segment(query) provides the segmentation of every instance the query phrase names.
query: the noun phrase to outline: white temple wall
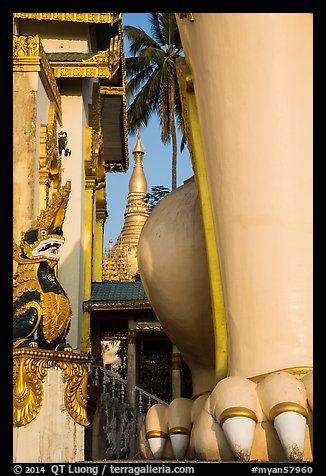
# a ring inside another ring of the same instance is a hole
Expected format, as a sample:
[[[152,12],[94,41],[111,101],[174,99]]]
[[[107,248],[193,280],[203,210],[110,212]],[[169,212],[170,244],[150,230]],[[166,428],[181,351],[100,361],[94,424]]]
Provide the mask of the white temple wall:
[[[13,432],[13,462],[18,463],[59,463],[80,462],[84,460],[84,427],[74,421],[69,414],[64,403],[64,397],[65,385],[62,381],[62,373],[60,369],[56,368],[49,368],[44,385],[44,399],[39,413],[36,418],[26,425],[19,427],[14,427]]]
[[[67,146],[71,151],[71,155],[63,159],[63,168],[62,183],[65,184],[67,180],[71,180],[71,191],[64,226],[65,243],[61,251],[61,258],[59,264],[59,280],[69,297],[72,309],[72,319],[70,331],[66,339],[74,349],[80,349],[83,296],[83,271],[84,267],[83,258],[84,220],[84,181],[85,177],[84,166],[84,136],[85,118],[82,91],[82,85],[80,80],[75,81],[67,80],[62,87],[62,99],[63,123],[61,130],[67,133],[68,142]]]
[[[13,109],[14,113],[13,122],[13,164],[14,170],[19,170],[20,173],[15,173],[13,177],[14,234],[14,239],[19,243],[21,236],[21,232],[26,230],[37,216],[39,212],[39,168],[40,146],[40,124],[48,125],[48,114],[50,102],[41,80],[38,72],[14,72],[13,77]]]
[[[42,39],[43,46],[46,52],[70,52],[89,53],[89,44],[88,25],[81,23],[72,23],[66,24],[62,23],[58,29],[58,22],[54,21],[48,21],[32,20],[27,20],[19,21],[19,34],[24,35],[33,35],[38,34]]]

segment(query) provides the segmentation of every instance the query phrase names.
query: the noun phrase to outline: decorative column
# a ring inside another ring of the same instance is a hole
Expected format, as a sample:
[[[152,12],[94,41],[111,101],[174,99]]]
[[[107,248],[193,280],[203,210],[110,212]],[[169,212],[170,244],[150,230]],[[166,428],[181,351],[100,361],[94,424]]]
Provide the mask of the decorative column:
[[[104,157],[104,153],[103,136],[101,126],[100,86],[97,81],[93,86],[92,104],[89,105],[89,124],[92,128],[92,152],[94,156],[93,160],[94,165],[96,165],[96,192],[95,190],[96,216],[95,245],[94,280],[97,282],[102,282],[103,251],[103,244],[104,224],[107,216],[106,183],[106,167]]]
[[[96,282],[102,282],[103,257],[103,241],[104,225],[107,215],[106,207],[105,186],[105,182],[99,183],[96,188],[96,217],[95,250],[95,274],[94,278]]]
[[[127,334],[128,344],[127,370],[127,387],[126,396],[127,402],[135,406],[136,404],[136,392],[135,388],[136,382],[136,341],[137,333],[136,328],[137,322],[132,319],[128,319],[128,330]]]
[[[172,363],[172,399],[176,398],[181,397],[181,367],[182,369],[181,355],[177,347],[173,344]]]
[[[13,351],[13,403],[14,411],[13,420],[14,428],[13,432],[14,446],[13,459],[15,463],[42,462],[46,463],[75,462],[84,461],[84,427],[89,425],[86,412],[87,396],[87,356],[70,351],[60,351],[30,348],[18,348]]]
[[[91,297],[92,269],[93,236],[93,220],[94,198],[94,193],[96,182],[95,168],[93,163],[92,142],[92,127],[85,127],[85,148],[84,152],[85,160],[85,203],[84,226],[84,295],[83,297],[84,301],[88,301]],[[90,325],[90,312],[84,311],[83,315],[82,334],[82,351],[88,354],[92,353],[91,352]]]

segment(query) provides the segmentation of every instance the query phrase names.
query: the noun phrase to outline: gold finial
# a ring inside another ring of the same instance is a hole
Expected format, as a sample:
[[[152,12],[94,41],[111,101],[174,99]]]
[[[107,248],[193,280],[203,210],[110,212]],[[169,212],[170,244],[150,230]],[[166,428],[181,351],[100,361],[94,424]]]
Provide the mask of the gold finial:
[[[134,158],[135,162],[133,171],[130,179],[129,186],[129,192],[134,193],[134,192],[138,193],[142,193],[147,194],[147,182],[143,170],[142,159],[143,161],[143,156],[145,152],[140,139],[140,133],[138,130],[138,135],[136,144],[133,150]]]
[[[140,136],[140,132],[138,131],[137,139],[136,144],[133,150],[133,153],[140,153],[144,154],[145,152],[143,147],[141,143]]]

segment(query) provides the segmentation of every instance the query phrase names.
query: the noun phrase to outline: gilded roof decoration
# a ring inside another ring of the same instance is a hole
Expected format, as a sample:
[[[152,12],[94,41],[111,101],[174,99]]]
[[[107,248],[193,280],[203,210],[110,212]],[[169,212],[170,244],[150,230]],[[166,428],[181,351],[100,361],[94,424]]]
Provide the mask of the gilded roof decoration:
[[[40,76],[46,91],[51,101],[54,101],[56,106],[56,113],[57,113],[60,126],[62,125],[62,119],[61,96],[51,67],[47,58],[40,39],[39,35],[13,35],[13,72],[40,72]]]
[[[110,39],[110,44],[109,48],[103,51],[99,51],[92,56],[85,59],[81,57],[79,61],[56,61],[50,60],[50,63],[53,69],[54,76],[57,78],[64,77],[101,77],[111,79],[116,73],[120,66],[120,55],[121,51],[120,46],[121,39],[118,34],[115,37]],[[53,54],[50,58],[54,58]]]
[[[122,107],[122,126],[121,135],[122,139],[121,148],[121,155],[122,159],[121,163],[112,160],[112,149],[106,148],[111,151],[106,155],[105,164],[106,172],[114,173],[117,172],[124,172],[128,170],[129,164],[128,130],[127,106],[126,93],[127,78],[125,66],[124,46],[122,28],[121,23],[118,23],[118,35],[120,39],[120,56],[121,76],[121,80],[118,85],[100,85],[100,93],[103,98],[102,103],[102,110],[104,116],[111,113],[112,109],[111,105],[117,96],[121,97]],[[110,96],[110,98],[106,98],[105,96]],[[106,146],[108,146],[107,142]]]
[[[62,21],[78,22],[87,23],[108,23],[113,24],[118,21],[122,19],[122,13],[62,13],[64,12],[56,13],[51,13],[47,12],[41,13],[23,13],[14,13],[14,18],[27,19],[39,20]]]

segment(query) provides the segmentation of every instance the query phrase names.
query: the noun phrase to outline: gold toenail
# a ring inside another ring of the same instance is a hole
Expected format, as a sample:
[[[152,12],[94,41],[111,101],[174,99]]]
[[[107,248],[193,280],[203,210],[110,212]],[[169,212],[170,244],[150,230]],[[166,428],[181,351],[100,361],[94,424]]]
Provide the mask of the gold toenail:
[[[291,402],[282,402],[272,407],[269,413],[269,420],[273,423],[276,417],[282,413],[287,412],[289,411],[298,413],[302,415],[306,418],[308,417],[308,413],[306,409],[301,405],[297,403]]]
[[[153,431],[148,431],[146,434],[146,438],[147,440],[151,438],[166,438],[168,437],[167,433],[164,432],[159,430],[151,430]]]
[[[221,414],[219,418],[220,425],[222,426],[225,421],[229,418],[236,417],[246,417],[251,419],[257,422],[257,417],[255,413],[255,412],[248,408],[238,406],[240,407],[231,407],[224,410]]]

